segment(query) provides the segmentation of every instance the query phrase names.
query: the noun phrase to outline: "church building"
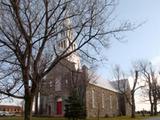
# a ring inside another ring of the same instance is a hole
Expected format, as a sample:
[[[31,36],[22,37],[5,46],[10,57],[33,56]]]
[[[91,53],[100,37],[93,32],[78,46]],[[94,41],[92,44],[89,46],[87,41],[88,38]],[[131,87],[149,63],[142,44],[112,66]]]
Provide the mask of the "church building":
[[[85,102],[86,112],[87,117],[95,117],[99,115],[101,117],[111,116],[124,115],[129,115],[131,112],[130,106],[128,102],[123,95],[117,88],[113,82],[110,82],[101,78],[102,77],[89,75],[89,71],[86,66],[84,66],[80,69],[75,69],[75,64],[67,60],[62,60],[47,76],[43,83],[41,92],[40,93],[40,106],[39,111],[40,115],[49,116],[58,116],[56,117],[64,116],[65,112],[65,100],[69,97],[72,90],[72,89],[77,88],[81,91],[83,100]],[[129,84],[128,84],[127,85],[128,88],[126,90],[129,94],[130,89]],[[128,83],[128,79],[124,81]]]
[[[65,112],[65,106],[66,102],[65,101],[70,95],[71,91],[75,88],[77,88],[81,93],[81,97],[84,103],[85,103],[86,113],[87,117],[97,117],[98,115],[101,117],[113,116],[122,115],[129,115],[131,112],[130,106],[125,98],[117,88],[113,82],[110,82],[101,78],[101,77],[96,75],[92,75],[90,70],[85,66],[83,65],[82,67],[80,60],[79,53],[75,52],[71,54],[71,55],[64,59],[60,61],[48,75],[44,78],[40,92],[39,109],[38,111],[40,115],[47,116],[58,116],[56,117],[64,116]],[[77,47],[75,41],[71,46],[70,44],[72,37],[72,31],[66,31],[68,32],[64,33],[66,36],[66,39],[58,42],[56,47],[59,47],[59,52],[63,51],[65,48],[69,47],[68,51],[73,50]],[[126,92],[130,92],[130,86],[129,88],[128,80],[125,80],[127,84],[127,88]],[[68,21],[67,25],[70,22]],[[67,38],[70,38],[69,41]],[[130,94],[128,94],[129,96],[130,98]]]

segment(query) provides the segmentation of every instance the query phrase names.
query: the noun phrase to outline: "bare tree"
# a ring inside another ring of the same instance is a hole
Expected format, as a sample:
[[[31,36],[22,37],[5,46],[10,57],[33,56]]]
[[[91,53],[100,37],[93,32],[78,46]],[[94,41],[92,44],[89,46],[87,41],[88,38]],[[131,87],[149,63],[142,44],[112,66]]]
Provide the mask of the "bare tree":
[[[157,115],[157,106],[158,96],[158,92],[159,86],[158,88],[157,78],[156,71],[153,67],[151,63],[147,61],[140,61],[139,64],[141,71],[144,77],[147,84],[146,90],[149,100],[151,108],[150,107],[151,112],[151,116],[153,115]]]
[[[115,65],[114,74],[117,81],[117,87],[118,89],[125,98],[127,102],[128,102],[131,107],[131,118],[135,118],[135,107],[136,109],[135,100],[135,92],[139,89],[143,87],[144,86],[137,86],[138,79],[139,75],[139,71],[134,68],[134,70],[133,70],[134,72],[131,72],[133,80],[133,87],[132,85],[131,89],[127,87],[129,86],[128,79],[127,80],[124,73],[118,65],[116,67]]]
[[[0,5],[0,18],[1,16],[0,25],[0,78],[0,93],[4,94],[4,95],[17,98],[24,99],[25,103],[25,109],[24,120],[30,120],[32,115],[32,109],[33,99],[38,90],[38,86],[42,83],[42,79],[53,69],[57,63],[78,51],[80,55],[89,60],[95,60],[96,58],[92,56],[88,53],[99,52],[98,48],[102,46],[107,47],[109,38],[113,37],[120,38],[116,36],[121,34],[120,33],[125,31],[132,30],[130,23],[126,22],[117,26],[112,27],[113,20],[111,16],[114,10],[116,1],[114,0],[32,0],[1,0]],[[87,48],[88,49],[92,49],[92,51],[88,52]],[[68,42],[64,44],[66,40]],[[107,29],[104,27],[107,26]]]
[[[158,97],[157,95],[159,101],[160,99],[160,85],[157,85],[157,93]]]

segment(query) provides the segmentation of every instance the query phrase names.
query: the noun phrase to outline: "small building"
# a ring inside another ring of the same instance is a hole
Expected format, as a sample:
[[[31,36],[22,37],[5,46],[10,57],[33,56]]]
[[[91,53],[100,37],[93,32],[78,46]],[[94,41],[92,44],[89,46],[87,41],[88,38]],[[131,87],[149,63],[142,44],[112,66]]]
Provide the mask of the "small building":
[[[22,114],[22,108],[20,106],[8,105],[0,105],[0,111],[5,111],[6,113],[6,111],[11,113],[18,114]]]

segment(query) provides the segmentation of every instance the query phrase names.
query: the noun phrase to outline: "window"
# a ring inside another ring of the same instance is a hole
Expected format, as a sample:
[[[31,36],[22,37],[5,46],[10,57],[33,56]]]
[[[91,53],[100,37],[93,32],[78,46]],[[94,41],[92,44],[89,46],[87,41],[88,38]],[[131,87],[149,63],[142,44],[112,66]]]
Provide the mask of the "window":
[[[65,48],[65,41],[62,41],[62,48]]]
[[[68,83],[68,80],[66,78],[65,82],[67,86]]]
[[[72,36],[71,30],[69,30],[68,33],[68,37],[71,38]]]
[[[92,108],[95,108],[95,92],[96,91],[92,90]]]
[[[74,49],[76,49],[76,45],[74,43]]]
[[[117,109],[118,111],[119,107],[119,102],[118,97],[116,97]]]
[[[112,95],[110,95],[110,109],[112,109]]]
[[[49,83],[50,87],[53,87],[53,84],[51,80]]]
[[[55,91],[61,91],[61,82],[60,77],[58,78],[56,78],[55,83]]]
[[[61,47],[64,48],[64,44],[62,40],[61,43]]]
[[[65,37],[65,31],[63,29],[61,35],[63,37]]]
[[[105,107],[104,102],[104,92],[102,92],[102,108],[104,108]]]
[[[74,44],[72,44],[72,50],[74,50]]]
[[[59,42],[58,45],[60,47],[61,47]]]
[[[60,46],[62,49],[62,42],[60,42]]]
[[[66,48],[66,41],[64,41],[64,48]]]

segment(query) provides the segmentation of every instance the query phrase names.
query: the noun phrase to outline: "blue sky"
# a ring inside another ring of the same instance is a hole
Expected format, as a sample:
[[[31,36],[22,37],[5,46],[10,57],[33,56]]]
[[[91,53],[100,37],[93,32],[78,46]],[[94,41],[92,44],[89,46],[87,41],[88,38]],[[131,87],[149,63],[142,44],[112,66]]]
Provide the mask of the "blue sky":
[[[117,19],[115,19],[119,21],[123,21],[127,20],[133,23],[138,24],[143,23],[141,22],[147,21],[142,26],[132,32],[130,32],[124,33],[125,38],[123,40],[127,42],[119,42],[115,40],[111,40],[111,47],[106,51],[104,55],[107,56],[108,60],[107,64],[104,65],[100,64],[99,66],[98,73],[103,75],[102,76],[108,79],[112,79],[112,68],[114,64],[119,64],[125,71],[129,71],[131,67],[131,62],[140,59],[145,59],[149,60],[153,62],[157,62],[160,58],[160,13],[159,15],[160,7],[160,0],[120,0],[118,5],[113,15],[117,16]]]

